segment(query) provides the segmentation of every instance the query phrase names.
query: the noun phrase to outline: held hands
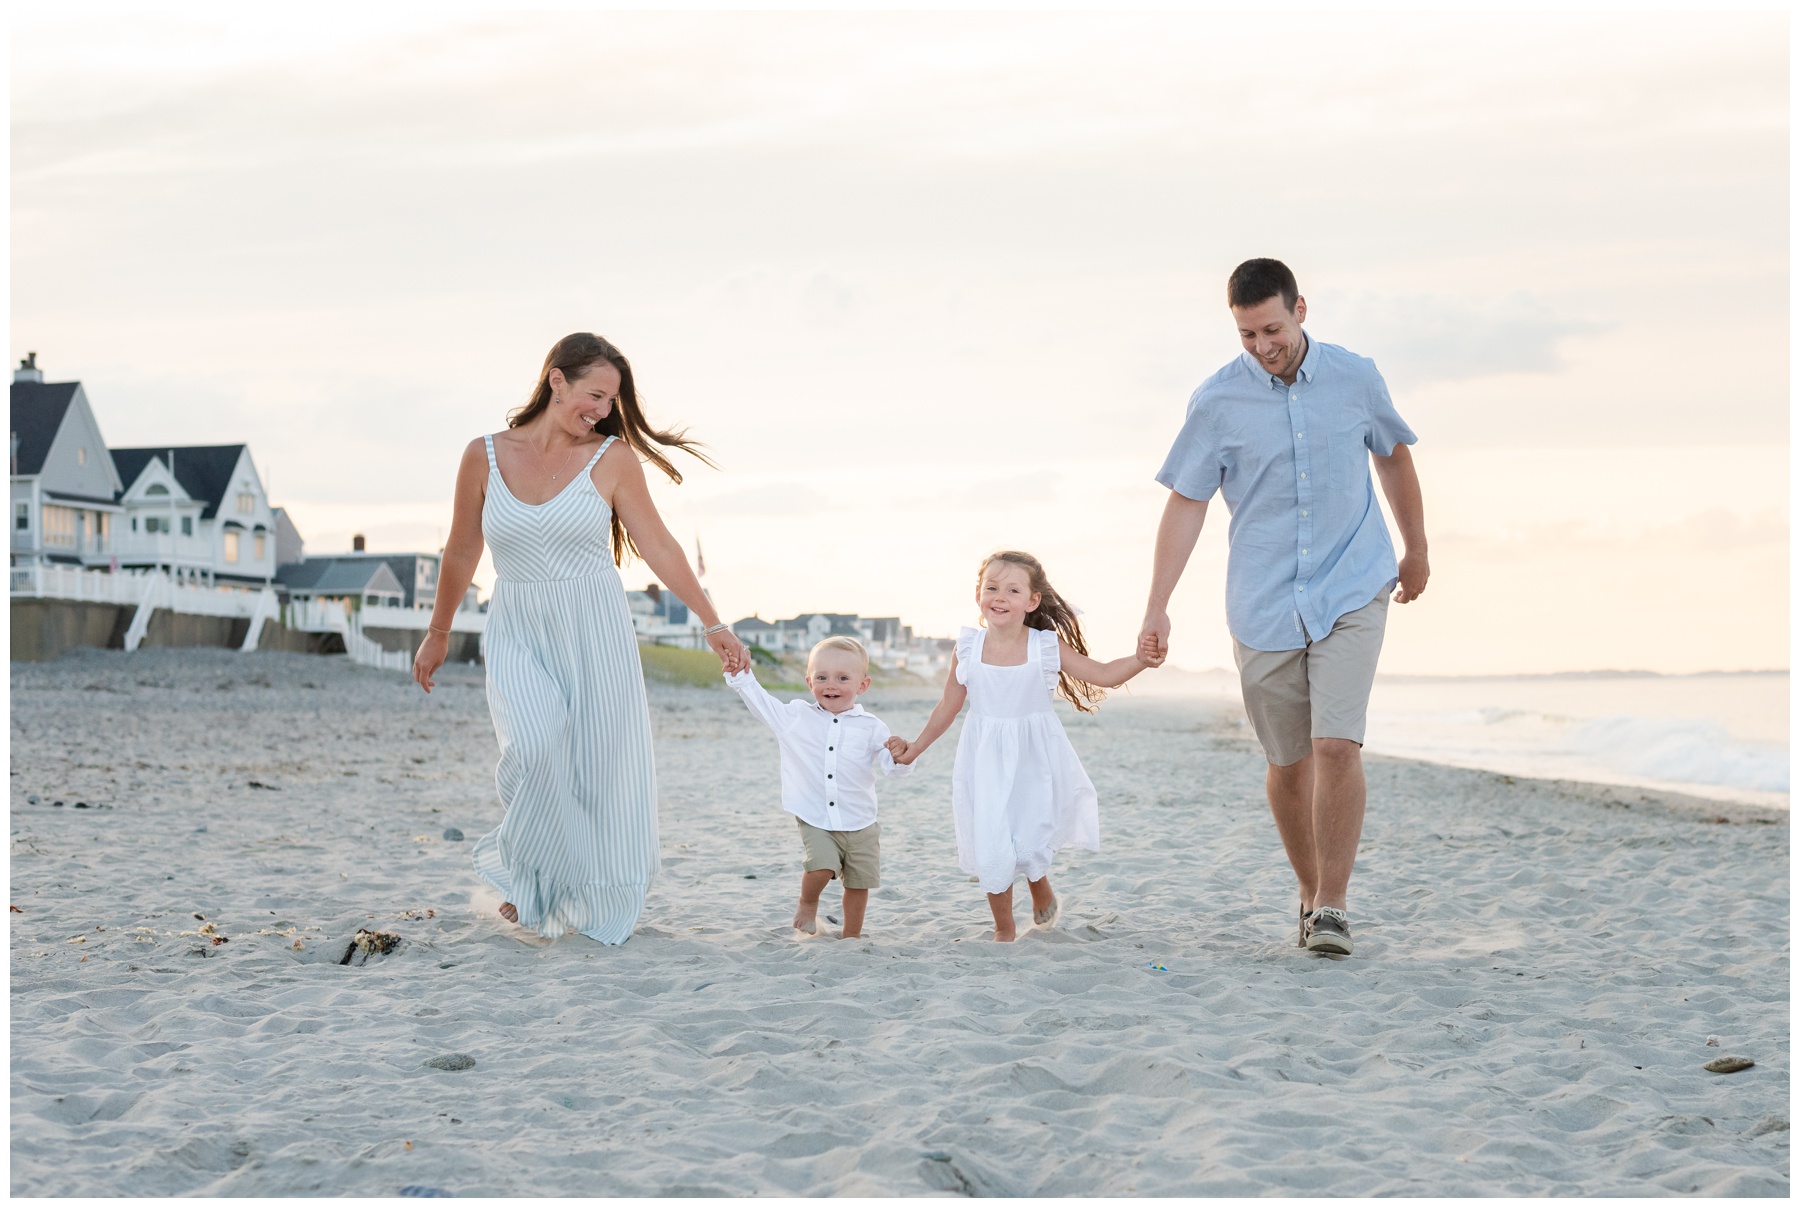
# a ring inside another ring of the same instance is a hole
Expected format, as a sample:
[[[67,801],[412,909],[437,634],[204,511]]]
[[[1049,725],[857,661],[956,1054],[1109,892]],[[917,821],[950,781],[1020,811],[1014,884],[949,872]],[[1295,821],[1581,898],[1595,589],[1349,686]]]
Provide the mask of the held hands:
[[[417,650],[413,667],[413,678],[428,695],[434,685],[433,675],[442,665],[447,657],[448,635],[430,629]]]
[[[721,660],[724,671],[729,675],[748,669],[751,661],[747,647],[731,630],[727,629],[706,636],[707,645]]]
[[[1428,557],[1424,551],[1410,552],[1398,562],[1399,587],[1392,598],[1394,602],[1402,604],[1408,603],[1423,594],[1430,574]]]
[[[1147,667],[1153,668],[1161,666],[1168,654],[1168,640],[1171,626],[1166,610],[1147,613],[1140,633],[1136,657]]]
[[[913,746],[898,736],[891,736],[884,745],[893,758],[896,764],[907,765],[925,748],[920,747],[909,756],[909,752]]]

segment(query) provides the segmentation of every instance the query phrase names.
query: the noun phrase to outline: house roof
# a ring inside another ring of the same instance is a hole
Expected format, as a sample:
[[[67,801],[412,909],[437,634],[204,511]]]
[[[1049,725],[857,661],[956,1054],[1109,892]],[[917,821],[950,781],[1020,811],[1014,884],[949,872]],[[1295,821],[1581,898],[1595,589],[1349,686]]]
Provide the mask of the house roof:
[[[167,467],[172,454],[174,477],[190,497],[205,504],[201,519],[213,519],[231,487],[232,478],[245,445],[240,443],[229,445],[116,449],[110,450],[115,466],[127,490],[151,460],[160,460]]]
[[[437,563],[440,555],[420,552],[378,553],[364,551],[325,556],[346,561],[381,561],[387,565],[410,599],[415,591],[419,558],[428,558]]]
[[[373,592],[404,595],[403,588],[386,563],[382,561],[325,557],[307,559],[301,562],[283,565],[277,569],[275,580],[290,589],[320,594],[358,595]]]
[[[48,453],[79,386],[78,382],[50,383],[14,381],[11,386],[10,407],[11,432],[19,440],[15,473],[28,476],[40,473]]]

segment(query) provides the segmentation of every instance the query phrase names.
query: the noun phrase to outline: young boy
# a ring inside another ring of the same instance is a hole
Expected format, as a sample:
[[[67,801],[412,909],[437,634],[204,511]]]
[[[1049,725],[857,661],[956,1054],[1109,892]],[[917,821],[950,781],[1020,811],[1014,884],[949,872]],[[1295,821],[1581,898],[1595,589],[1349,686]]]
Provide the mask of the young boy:
[[[897,765],[885,744],[891,735],[887,726],[856,703],[870,685],[867,650],[853,638],[839,636],[824,638],[808,654],[807,679],[812,699],[778,703],[747,670],[725,677],[753,713],[773,730],[779,743],[783,807],[796,817],[806,853],[799,902],[792,926],[808,936],[818,933],[816,918],[822,889],[835,877],[843,878],[843,939],[860,937],[869,889],[879,886],[879,825],[876,820],[875,769],[892,778],[911,774],[910,765]]]

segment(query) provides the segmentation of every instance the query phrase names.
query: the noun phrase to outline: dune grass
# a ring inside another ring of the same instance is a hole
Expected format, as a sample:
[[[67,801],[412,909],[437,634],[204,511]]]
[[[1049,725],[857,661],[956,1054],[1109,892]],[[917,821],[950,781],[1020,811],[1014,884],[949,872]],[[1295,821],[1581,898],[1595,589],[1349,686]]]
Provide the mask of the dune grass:
[[[723,680],[718,657],[709,650],[695,650],[655,645],[640,645],[638,648],[645,678],[659,682],[700,687],[723,686]]]

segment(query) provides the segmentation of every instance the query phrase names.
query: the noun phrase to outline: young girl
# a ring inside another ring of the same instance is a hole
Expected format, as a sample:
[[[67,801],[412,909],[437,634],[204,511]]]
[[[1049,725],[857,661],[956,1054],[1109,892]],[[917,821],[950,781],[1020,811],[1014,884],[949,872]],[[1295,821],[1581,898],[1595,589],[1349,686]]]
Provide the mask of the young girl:
[[[896,736],[888,744],[898,763],[910,764],[944,733],[967,700],[971,708],[957,747],[953,777],[953,809],[961,870],[978,878],[993,912],[996,942],[1015,940],[1012,882],[1022,873],[1032,894],[1034,923],[1043,927],[1054,922],[1059,908],[1047,876],[1054,852],[1069,846],[1098,850],[1097,795],[1050,704],[1056,692],[1085,712],[1103,697],[1101,688],[1121,685],[1153,663],[1145,652],[1104,664],[1090,657],[1073,609],[1050,586],[1040,563],[1028,554],[1009,551],[993,554],[980,567],[976,599],[984,629],[962,628],[941,699],[918,738],[910,744]]]

